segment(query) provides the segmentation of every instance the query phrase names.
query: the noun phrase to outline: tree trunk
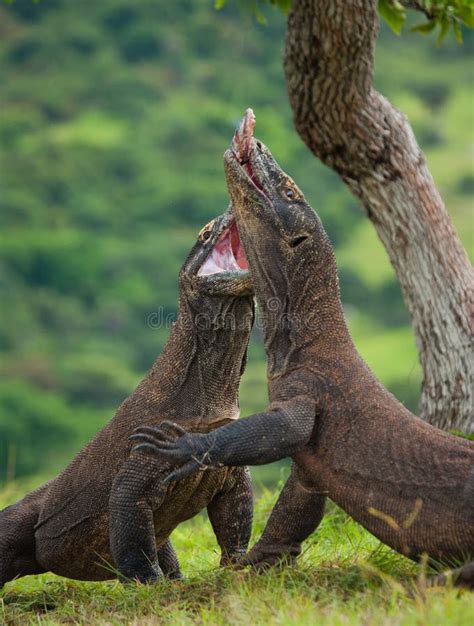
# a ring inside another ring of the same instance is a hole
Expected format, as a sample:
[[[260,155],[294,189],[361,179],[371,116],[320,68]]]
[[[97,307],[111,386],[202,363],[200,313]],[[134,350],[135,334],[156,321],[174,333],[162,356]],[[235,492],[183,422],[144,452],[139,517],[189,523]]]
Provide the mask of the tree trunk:
[[[420,416],[438,427],[473,432],[474,361],[472,343],[472,324],[474,281],[473,269],[452,224],[406,118],[373,88],[373,63],[378,21],[376,0],[295,0],[289,16],[285,52],[285,71],[296,128],[302,139],[315,155],[337,172],[362,203],[388,253],[400,283],[416,336],[423,376]]]

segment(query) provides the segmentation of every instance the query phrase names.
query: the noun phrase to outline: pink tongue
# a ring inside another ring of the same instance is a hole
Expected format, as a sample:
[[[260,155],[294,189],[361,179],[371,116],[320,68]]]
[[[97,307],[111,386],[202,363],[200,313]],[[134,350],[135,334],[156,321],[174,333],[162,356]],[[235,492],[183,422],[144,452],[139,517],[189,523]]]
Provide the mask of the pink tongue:
[[[230,270],[236,268],[236,262],[230,242],[230,233],[228,233],[223,239],[217,242],[212,253],[212,257],[216,260],[219,266],[224,270]]]
[[[237,269],[235,260],[230,247],[224,247],[225,244],[218,243],[214,248],[199,271],[197,275],[205,276],[235,269]]]
[[[248,107],[239,127],[235,133],[231,144],[232,150],[241,163],[245,162],[249,159],[255,124],[255,116],[252,109]]]

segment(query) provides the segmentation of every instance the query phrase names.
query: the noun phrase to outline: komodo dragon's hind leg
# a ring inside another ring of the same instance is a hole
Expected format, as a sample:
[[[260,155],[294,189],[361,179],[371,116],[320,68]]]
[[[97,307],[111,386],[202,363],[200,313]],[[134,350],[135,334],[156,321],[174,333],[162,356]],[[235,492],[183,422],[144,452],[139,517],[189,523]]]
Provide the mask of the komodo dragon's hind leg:
[[[253,514],[253,495],[250,474],[247,467],[234,468],[233,479],[227,481],[223,491],[219,492],[207,506],[208,515],[221,550],[221,566],[231,565],[239,561],[245,553],[250,539]]]
[[[7,582],[17,577],[33,574],[43,573],[45,570],[36,560],[35,524],[37,523],[43,495],[48,485],[44,485],[19,501],[0,512],[0,588]]]

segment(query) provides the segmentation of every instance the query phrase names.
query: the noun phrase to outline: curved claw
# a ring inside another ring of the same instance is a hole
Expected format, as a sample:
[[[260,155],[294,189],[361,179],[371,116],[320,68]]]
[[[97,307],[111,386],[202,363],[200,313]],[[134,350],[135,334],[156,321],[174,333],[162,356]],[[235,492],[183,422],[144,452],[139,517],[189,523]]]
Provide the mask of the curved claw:
[[[180,462],[182,454],[179,450],[173,449],[164,449],[152,443],[144,442],[137,445],[132,448],[132,452],[147,452],[166,460],[172,463]]]
[[[154,444],[148,443],[140,443],[132,448],[132,452],[148,452],[154,454],[152,455],[157,455],[159,454],[159,450]]]
[[[176,423],[169,420],[165,420],[160,424],[159,429],[162,430],[169,430],[174,434],[180,437],[189,433],[188,432],[182,427]]]
[[[131,436],[132,437],[136,435],[145,435],[153,438],[158,440],[173,441],[177,438],[171,435],[171,434],[164,431],[158,426],[139,426],[141,427],[135,428]]]
[[[129,437],[131,441],[140,440],[154,444],[160,447],[167,448],[174,444],[179,438],[189,433],[173,422],[165,421],[158,426],[145,425],[137,427]]]
[[[175,442],[166,440],[160,440],[155,437],[151,435],[136,433],[129,436],[129,440],[135,442],[135,441],[144,443],[148,443],[161,449],[170,449],[175,447]]]
[[[181,480],[193,474],[202,469],[200,465],[193,459],[189,461],[169,474],[163,481],[165,483]]]
[[[254,547],[234,566],[238,569],[243,569],[250,566],[256,573],[264,573],[275,568],[281,568],[287,566],[294,566],[296,563],[296,556],[286,549],[267,547],[263,548]]]

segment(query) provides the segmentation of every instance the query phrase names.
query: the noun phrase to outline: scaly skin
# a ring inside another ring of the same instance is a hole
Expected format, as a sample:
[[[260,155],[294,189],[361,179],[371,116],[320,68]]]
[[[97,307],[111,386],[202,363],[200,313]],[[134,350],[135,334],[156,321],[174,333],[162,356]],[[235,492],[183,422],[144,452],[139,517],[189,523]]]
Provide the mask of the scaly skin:
[[[225,155],[226,176],[265,329],[270,404],[268,411],[223,427],[205,435],[188,435],[174,441],[164,429],[142,434],[142,446],[179,466],[166,480],[180,479],[196,469],[197,461],[210,466],[267,463],[289,456],[293,458],[293,469],[262,536],[243,562],[259,568],[299,554],[301,541],[316,529],[323,515],[326,495],[383,542],[414,560],[427,553],[431,561],[451,566],[474,559],[474,443],[434,428],[413,415],[384,388],[358,354],[347,329],[340,300],[337,271],[332,247],[321,223],[293,181],[279,167],[266,147],[254,140],[248,149],[239,135]],[[474,563],[454,572],[458,585],[474,586]],[[240,132],[244,136],[251,125],[248,113]]]
[[[191,431],[206,432],[239,416],[238,386],[246,361],[246,352],[254,314],[253,292],[247,271],[230,271],[208,276],[196,275],[221,234],[234,220],[231,209],[203,230],[181,271],[179,313],[166,346],[148,374],[130,397],[125,400],[110,423],[80,452],[59,476],[0,513],[0,586],[15,577],[49,571],[75,579],[100,580],[116,577],[118,568],[122,576],[148,581],[160,576],[180,577],[179,565],[169,539],[171,530],[206,506],[226,563],[244,553],[249,540],[252,516],[252,493],[247,469],[242,467],[203,472],[162,489],[159,478],[170,470],[167,464],[142,454],[130,454],[132,443],[128,439],[137,425],[157,425],[166,419],[176,420]],[[133,504],[134,519],[127,517]],[[109,545],[110,525],[112,550]]]

